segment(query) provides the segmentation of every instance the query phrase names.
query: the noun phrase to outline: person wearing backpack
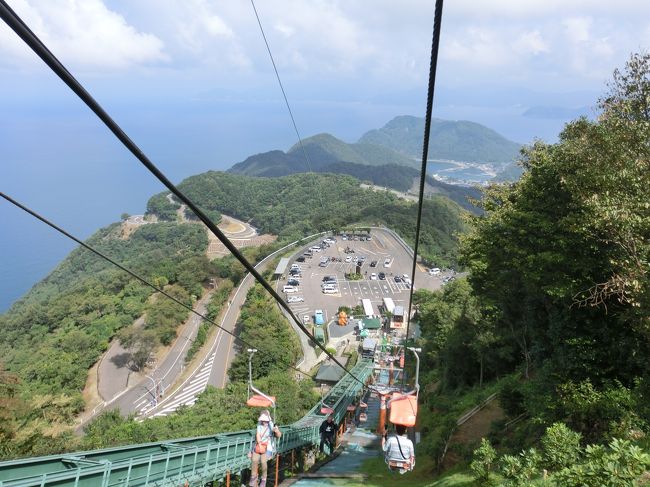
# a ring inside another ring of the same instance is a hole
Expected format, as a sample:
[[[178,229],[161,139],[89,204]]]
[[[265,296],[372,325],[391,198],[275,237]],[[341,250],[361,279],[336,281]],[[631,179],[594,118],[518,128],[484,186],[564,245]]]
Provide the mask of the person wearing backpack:
[[[414,447],[412,441],[406,437],[406,427],[398,424],[394,426],[397,433],[388,437],[385,433],[382,438],[382,448],[384,452],[385,460],[391,470],[395,471],[399,471],[400,475],[412,470],[415,464],[415,458]]]
[[[324,445],[327,444],[329,453],[330,456],[334,453],[335,445],[337,426],[334,421],[334,417],[331,413],[326,420],[322,422],[320,426],[319,431],[321,438],[319,449],[321,453],[324,453]]]
[[[274,438],[280,438],[281,433],[278,427],[273,424],[268,410],[263,410],[258,419],[258,424],[256,430],[255,441],[250,455],[251,461],[251,472],[250,487],[258,487],[258,469],[261,463],[261,478],[259,487],[266,487],[267,474],[268,468],[267,462],[274,454],[275,449]]]

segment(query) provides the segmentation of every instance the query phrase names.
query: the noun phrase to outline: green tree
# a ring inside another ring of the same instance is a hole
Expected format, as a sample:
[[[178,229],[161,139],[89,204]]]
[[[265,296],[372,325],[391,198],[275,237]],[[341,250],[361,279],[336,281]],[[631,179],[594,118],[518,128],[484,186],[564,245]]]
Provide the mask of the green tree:
[[[155,332],[149,330],[145,330],[141,328],[131,327],[121,331],[118,337],[121,345],[130,353],[132,366],[136,370],[142,370],[145,366],[159,342]]]
[[[637,446],[633,445],[627,441],[615,439],[608,446],[592,445],[586,447],[584,458],[581,462],[567,467],[552,477],[557,484],[568,487],[626,487],[635,485],[641,476],[650,466],[650,455]]]
[[[470,465],[470,469],[481,486],[488,486],[494,484],[490,476],[495,465],[497,456],[496,450],[492,446],[490,442],[485,438],[481,438],[481,445],[473,453],[473,459]]]
[[[580,434],[572,431],[564,423],[555,423],[547,429],[541,440],[542,452],[542,457],[544,465],[548,470],[555,471],[568,467],[576,463],[580,454],[581,449],[580,442],[581,438]]]

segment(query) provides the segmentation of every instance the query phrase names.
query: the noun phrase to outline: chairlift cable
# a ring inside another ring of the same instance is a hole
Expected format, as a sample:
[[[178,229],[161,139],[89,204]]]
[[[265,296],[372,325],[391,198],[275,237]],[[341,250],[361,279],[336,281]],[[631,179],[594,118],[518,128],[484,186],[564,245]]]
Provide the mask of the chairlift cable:
[[[0,191],[0,196],[15,206],[19,208],[90,251],[127,273],[149,287],[153,289],[191,312],[205,321],[215,326],[248,347],[255,348],[265,355],[280,360],[276,355],[261,348],[257,347],[218,324],[160,288],[156,286],[143,277],[119,263],[95,248],[76,237],[30,208],[17,201],[5,193]],[[287,366],[305,376],[315,379],[315,377],[302,371],[290,363],[286,363]]]
[[[336,364],[346,373],[362,384],[361,380],[353,374],[310,333],[287,304],[226,236],[199,208],[164,175],[80,83],[29,28],[24,22],[9,6],[5,0],[0,0],[0,17],[50,68],[95,114],[129,151],[163,184],[201,220],[235,257],[270,294],[294,321],[300,330],[306,335]]]
[[[421,224],[428,155],[431,126],[432,110],[435,87],[441,26],[443,4],[443,0],[436,0],[435,9],[430,64],[425,124],[421,168],[418,205],[412,267],[412,280],[409,295],[409,302],[407,318],[406,339],[408,345],[415,281]],[[405,375],[403,372],[402,377],[402,385],[404,387]]]
[[[251,0],[251,4],[266,47],[280,88],[286,105],[303,155],[307,164],[308,169],[311,174],[314,174],[310,158],[304,146],[291,108],[283,85],[275,61],[258,13],[255,5],[254,0]],[[323,200],[319,186],[314,178],[315,187],[319,199],[320,207],[324,208]]]

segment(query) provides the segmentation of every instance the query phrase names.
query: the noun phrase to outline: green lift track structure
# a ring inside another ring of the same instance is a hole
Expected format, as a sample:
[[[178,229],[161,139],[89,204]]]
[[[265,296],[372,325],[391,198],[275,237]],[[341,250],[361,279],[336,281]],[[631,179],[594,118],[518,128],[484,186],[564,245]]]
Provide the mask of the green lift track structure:
[[[22,459],[0,463],[0,487],[63,487],[200,486],[211,481],[223,481],[228,473],[236,475],[251,466],[247,453],[251,450],[255,429],[243,431],[129,446],[59,455]],[[337,423],[344,419],[348,406],[359,403],[359,399],[364,392],[364,386],[347,373],[316,406],[297,422],[280,428],[283,433],[277,444],[279,454],[283,455],[292,450],[319,444],[319,427],[325,416],[320,410],[324,406],[332,409]],[[350,372],[365,384],[373,372],[373,361],[361,359]]]

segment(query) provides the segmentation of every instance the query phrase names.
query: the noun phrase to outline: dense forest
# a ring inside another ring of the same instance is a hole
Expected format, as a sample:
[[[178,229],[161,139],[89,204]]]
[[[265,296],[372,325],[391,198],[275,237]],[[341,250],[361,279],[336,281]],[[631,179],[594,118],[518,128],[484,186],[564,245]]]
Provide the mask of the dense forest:
[[[179,188],[201,207],[207,210],[222,212],[253,224],[261,231],[278,235],[282,239],[292,240],[317,231],[337,229],[354,223],[383,224],[395,230],[408,242],[413,243],[417,205],[399,198],[389,192],[377,192],[360,188],[358,180],[351,177],[331,174],[298,174],[280,178],[252,178],[221,172],[211,171],[206,173],[190,177],[179,184]],[[440,266],[456,265],[457,236],[466,229],[461,208],[446,198],[436,195],[424,202],[421,254],[427,260]],[[172,214],[178,205],[170,202],[162,193],[151,198],[148,211],[161,217]]]
[[[4,370],[1,380],[0,396],[9,400],[9,407],[3,410],[3,430],[0,436],[0,455],[6,456],[16,452],[47,451],[47,441],[37,440],[43,432],[55,433],[71,423],[77,413],[85,409],[81,393],[86,382],[88,370],[107,348],[110,340],[145,313],[148,318],[144,325],[155,342],[167,343],[176,337],[176,326],[187,317],[187,310],[166,299],[156,299],[153,290],[89,251],[80,247],[72,252],[54,271],[0,317],[0,355]],[[208,235],[197,225],[162,224],[143,225],[127,239],[120,238],[120,224],[114,224],[99,231],[89,239],[87,243],[189,304],[202,293],[202,283],[212,273],[211,264],[205,256]]]
[[[449,455],[468,461],[480,485],[533,485],[545,475],[547,485],[575,486],[630,485],[650,466],[648,434],[650,430],[650,287],[648,277],[650,245],[650,55],[634,55],[622,71],[616,71],[608,93],[599,102],[601,113],[596,121],[581,118],[566,125],[557,144],[535,143],[526,149],[523,160],[525,172],[518,183],[489,187],[482,202],[486,215],[474,218],[470,232],[461,238],[461,259],[469,271],[468,277],[449,284],[442,293],[417,292],[418,314],[426,351],[424,364],[430,389],[424,396],[425,408],[422,425],[425,438],[421,450],[443,468]],[[483,443],[447,445],[456,427],[456,419],[471,406],[464,398],[483,399],[495,391],[502,416]]]

